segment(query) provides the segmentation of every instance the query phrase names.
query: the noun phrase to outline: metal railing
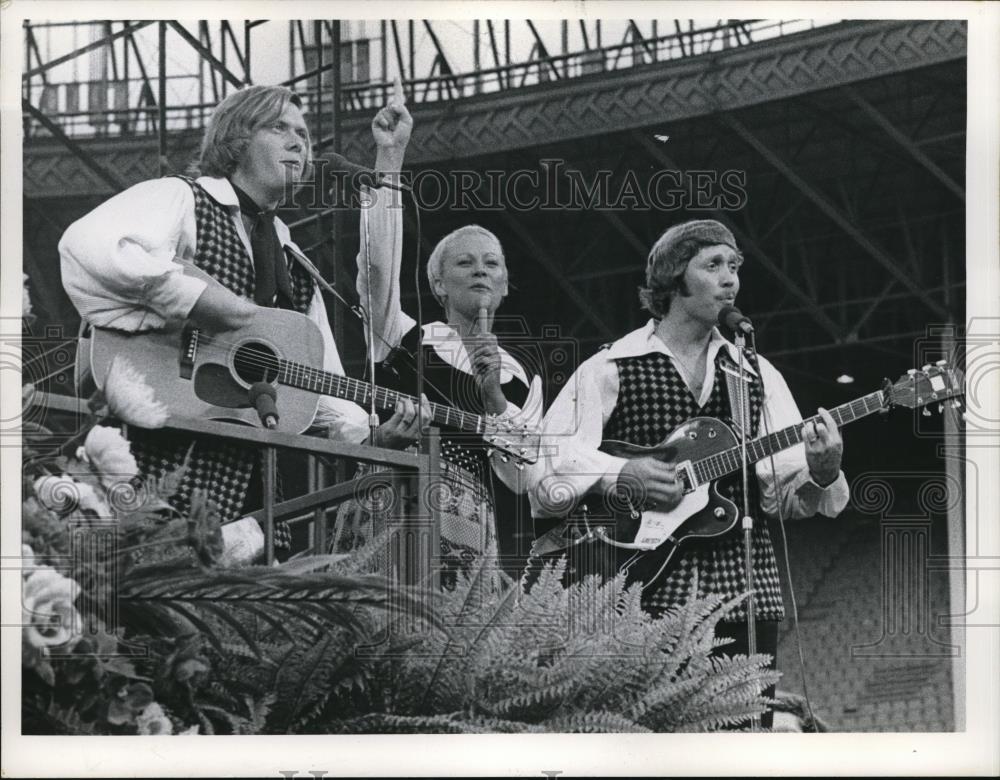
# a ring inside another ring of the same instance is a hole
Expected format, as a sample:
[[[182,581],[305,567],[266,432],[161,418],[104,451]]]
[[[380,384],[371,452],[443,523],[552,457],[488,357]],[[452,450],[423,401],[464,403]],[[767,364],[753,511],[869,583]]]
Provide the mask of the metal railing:
[[[660,37],[630,40],[626,42],[458,74],[442,74],[406,81],[403,88],[411,105],[458,100],[641,67],[721,52],[836,23],[840,20],[753,20],[729,22],[709,27],[682,29]],[[144,78],[46,83],[30,80],[23,87],[23,97],[73,137],[144,136],[157,134],[158,101]],[[362,84],[342,84],[340,109],[343,115],[371,112],[384,105],[392,88],[391,82],[370,82]],[[307,113],[313,116],[332,110],[333,91],[315,90],[316,82],[332,63],[286,80],[285,84],[300,91]],[[166,107],[166,130],[173,132],[203,129],[214,104],[194,101]],[[205,94],[198,74],[178,74],[165,77],[175,94]],[[24,129],[26,138],[47,137],[50,131],[26,115]]]

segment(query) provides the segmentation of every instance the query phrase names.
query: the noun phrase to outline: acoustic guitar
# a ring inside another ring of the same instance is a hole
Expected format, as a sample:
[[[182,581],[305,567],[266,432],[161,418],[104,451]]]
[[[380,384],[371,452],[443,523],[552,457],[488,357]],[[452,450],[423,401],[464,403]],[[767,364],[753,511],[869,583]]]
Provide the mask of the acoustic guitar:
[[[189,323],[180,329],[134,333],[94,327],[90,348],[90,365],[96,385],[102,389],[116,357],[127,359],[140,370],[156,396],[173,414],[260,426],[259,416],[250,397],[250,387],[262,381],[274,386],[279,431],[302,433],[312,424],[320,394],[346,399],[368,409],[372,396],[372,384],[316,368],[323,360],[323,339],[319,327],[305,315],[284,309],[262,308],[247,327],[214,335]],[[541,415],[541,379],[535,376],[526,403],[517,420],[498,415],[480,415],[436,403],[429,404],[434,423],[481,436],[489,446],[519,465],[537,461],[537,448],[525,443],[532,438],[533,425],[526,421]],[[373,395],[376,408],[391,411],[402,398],[418,404],[415,397],[376,386]]]

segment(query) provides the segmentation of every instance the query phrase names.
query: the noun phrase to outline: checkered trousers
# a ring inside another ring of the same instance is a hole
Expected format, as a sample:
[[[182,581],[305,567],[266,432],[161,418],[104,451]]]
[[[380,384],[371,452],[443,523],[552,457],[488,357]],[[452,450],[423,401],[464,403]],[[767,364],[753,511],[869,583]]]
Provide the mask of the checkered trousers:
[[[670,359],[660,352],[617,360],[620,388],[616,406],[604,430],[604,437],[645,446],[657,445],[676,427],[696,416],[716,417],[733,427],[733,420],[724,365],[733,366],[725,349],[719,351],[716,362],[713,391],[705,406],[700,408]],[[745,592],[745,573],[742,530],[737,527],[724,536],[686,541],[681,545],[665,574],[647,591],[646,607],[654,611],[679,603],[688,597],[696,573],[699,597],[712,593],[728,599]],[[755,522],[752,537],[755,576],[754,589],[757,618],[763,620],[781,620],[784,616],[776,558],[766,523]],[[656,572],[662,563],[664,552],[654,551],[644,555],[642,561],[630,568],[630,577],[641,579]],[[742,508],[741,476],[737,473],[720,480],[717,486],[721,495]],[[754,383],[749,387],[751,434],[755,436],[761,407],[760,384]],[[749,480],[751,509],[760,505],[756,480]],[[742,605],[727,617],[729,621],[746,620],[746,608]]]
[[[190,453],[188,465],[179,488],[169,502],[182,516],[190,512],[190,497],[193,489],[202,488],[217,507],[223,523],[243,515],[247,495],[255,488],[250,483],[260,456],[256,449],[209,437],[189,437],[170,431],[150,431],[133,427],[130,437],[140,473],[147,477],[159,478],[179,467]],[[233,224],[228,209],[216,201],[192,179],[180,177],[190,185],[194,196],[197,236],[194,263],[237,295],[252,299],[254,280],[254,266]],[[295,308],[304,313],[309,307],[313,292],[312,279],[294,263],[291,275]],[[276,526],[275,543],[278,548],[290,546],[290,534],[286,524],[280,522]]]

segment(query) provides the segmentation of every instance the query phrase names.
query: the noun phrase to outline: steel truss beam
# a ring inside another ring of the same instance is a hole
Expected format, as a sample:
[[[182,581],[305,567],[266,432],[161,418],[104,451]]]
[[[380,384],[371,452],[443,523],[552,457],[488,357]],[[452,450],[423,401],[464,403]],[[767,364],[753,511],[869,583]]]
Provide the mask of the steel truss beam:
[[[900,131],[892,122],[870,103],[852,86],[846,86],[841,88],[842,93],[861,109],[867,116],[929,172],[964,202],[966,198],[964,189],[939,167],[915,144],[913,140]]]
[[[614,332],[610,326],[594,312],[593,304],[572,284],[565,278],[563,266],[554,258],[537,242],[523,225],[506,211],[502,211],[502,215],[511,231],[520,239],[522,243],[532,254],[532,258],[544,268],[579,309],[601,332],[606,340],[614,337]]]
[[[650,247],[615,213],[606,209],[595,209],[596,213],[606,221],[634,248],[639,252],[640,256],[644,256],[648,254]],[[562,174],[567,177],[574,173],[582,173],[576,168],[568,164],[562,166]],[[620,159],[616,169],[620,166]]]
[[[219,59],[194,36],[189,33],[186,29],[177,22],[169,19],[166,23],[172,28],[190,45],[218,72],[229,82],[238,88],[244,86],[243,81],[229,70]]]
[[[83,47],[33,69],[26,71],[22,76],[22,81],[26,82],[36,75],[43,74],[54,67],[69,61],[83,54],[109,44],[122,37],[129,36],[136,31],[155,23],[151,20],[137,23],[126,27],[118,32],[91,43]]]
[[[22,110],[28,113],[41,124],[75,156],[117,192],[125,189],[127,185],[114,174],[99,163],[79,144],[71,138],[55,123],[42,112],[26,100],[22,98]]]
[[[774,151],[766,145],[738,120],[728,113],[722,112],[719,116],[720,121],[730,128],[780,173],[785,177],[873,258],[900,282],[918,297],[937,317],[944,318],[948,315],[943,306],[934,300],[885,252],[878,247],[859,229],[824,195],[814,188],[800,176]]]

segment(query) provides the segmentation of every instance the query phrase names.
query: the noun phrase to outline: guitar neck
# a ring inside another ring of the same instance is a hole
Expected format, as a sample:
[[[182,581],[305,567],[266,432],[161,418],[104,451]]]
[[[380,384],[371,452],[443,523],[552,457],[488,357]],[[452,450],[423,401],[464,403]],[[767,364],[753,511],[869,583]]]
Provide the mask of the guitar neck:
[[[370,407],[372,395],[372,384],[285,360],[279,360],[278,382],[316,393],[353,401],[363,408]],[[484,433],[486,428],[483,417],[477,414],[463,411],[444,405],[431,402],[430,407],[433,422],[453,428],[475,433]],[[417,406],[418,400],[413,396],[376,386],[374,394],[375,406],[380,409],[393,409],[400,400],[407,400]]]
[[[817,415],[773,433],[752,440],[747,443],[747,460],[752,464],[779,452],[794,446],[802,441],[802,432],[805,426],[815,420],[820,422],[821,418]],[[740,446],[735,446],[694,463],[695,473],[701,483],[711,481],[739,470],[741,466],[741,455]],[[830,414],[839,428],[840,427],[885,409],[884,396],[883,391],[877,391],[830,410]]]

